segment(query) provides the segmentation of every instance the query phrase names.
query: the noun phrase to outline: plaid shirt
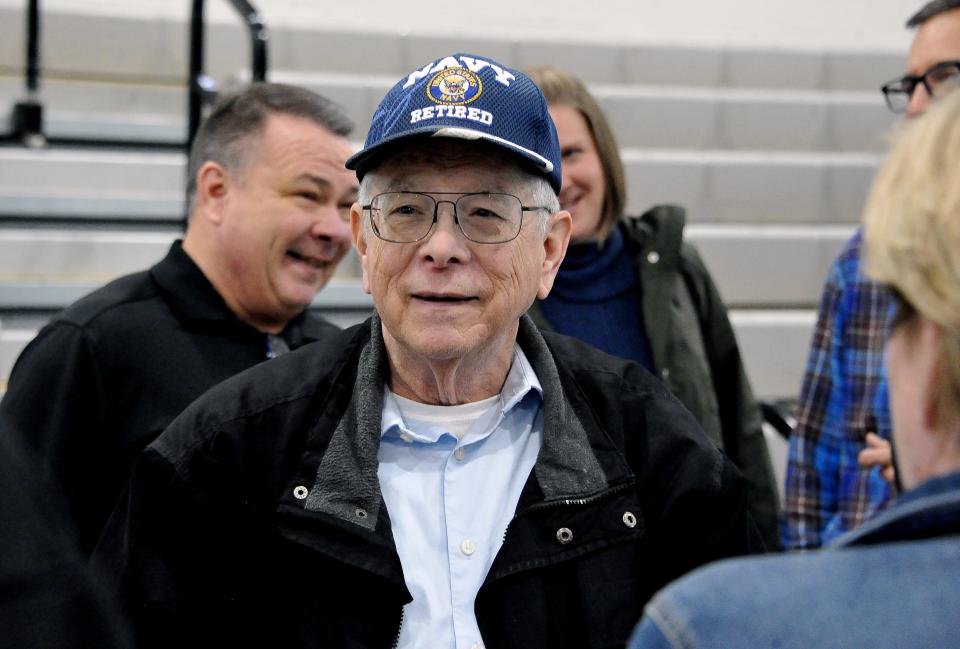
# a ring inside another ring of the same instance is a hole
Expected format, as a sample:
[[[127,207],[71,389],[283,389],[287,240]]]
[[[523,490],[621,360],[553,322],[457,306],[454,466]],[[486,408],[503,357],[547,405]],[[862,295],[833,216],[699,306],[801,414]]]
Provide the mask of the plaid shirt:
[[[858,526],[871,515],[884,507],[891,496],[891,489],[876,469],[864,470],[858,465],[857,454],[864,448],[866,432],[874,431],[885,439],[890,439],[891,424],[887,400],[887,384],[882,362],[889,300],[885,289],[861,275],[860,262],[862,233],[858,230],[833,264],[822,297],[799,404],[797,426],[790,442],[786,482],[786,508],[782,537],[784,549],[810,549],[824,545],[839,535]]]

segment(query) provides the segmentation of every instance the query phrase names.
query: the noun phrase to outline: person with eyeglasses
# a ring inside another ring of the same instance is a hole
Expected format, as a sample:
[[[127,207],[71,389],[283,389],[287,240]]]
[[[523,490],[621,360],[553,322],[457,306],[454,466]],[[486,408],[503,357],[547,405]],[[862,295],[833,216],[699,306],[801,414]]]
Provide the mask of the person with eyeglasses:
[[[886,291],[862,272],[862,233],[859,229],[844,247],[830,269],[822,296],[797,411],[797,426],[790,440],[785,489],[786,505],[781,539],[786,550],[815,549],[858,527],[886,506],[893,494],[889,441],[891,434],[887,383],[882,363],[885,322],[890,306]],[[907,60],[907,74],[881,87],[888,108],[911,119],[921,115],[936,100],[952,91],[960,78],[960,0],[932,0],[907,21],[908,28],[917,30]]]
[[[78,528],[82,550],[90,554],[123,490],[135,458],[191,402],[215,384],[258,363],[328,335],[338,327],[308,308],[350,248],[349,208],[356,196],[357,181],[342,165],[353,150],[347,138],[354,124],[339,105],[306,89],[282,84],[255,83],[219,98],[201,124],[187,161],[186,201],[189,214],[185,237],[172,243],[166,256],[147,270],[118,278],[75,302],[51,320],[24,349],[12,370],[7,391],[0,404],[0,425],[37,459],[53,492],[49,496],[63,503],[69,519]]]
[[[373,117],[364,147],[346,162],[361,182],[351,213],[353,240],[376,312],[368,321],[239,375],[200,398],[140,455],[123,505],[117,509],[95,557],[113,568],[144,646],[399,647],[593,648],[623,646],[648,596],[674,578],[713,559],[759,551],[763,546],[746,504],[747,482],[661,382],[637,363],[609,356],[573,338],[539,330],[526,314],[534,299],[548,295],[569,243],[572,217],[558,202],[562,174],[559,142],[543,96],[527,75],[487,58],[461,52],[431,61],[403,76],[385,95]]]
[[[882,329],[897,470],[903,490],[887,509],[819,551],[720,562],[685,577],[661,592],[649,604],[628,649],[705,649],[847,647],[882,649],[957,647],[956,626],[960,588],[960,286],[960,92],[938,102],[897,134],[894,147],[878,174],[863,213],[865,272],[885,293],[889,308]]]

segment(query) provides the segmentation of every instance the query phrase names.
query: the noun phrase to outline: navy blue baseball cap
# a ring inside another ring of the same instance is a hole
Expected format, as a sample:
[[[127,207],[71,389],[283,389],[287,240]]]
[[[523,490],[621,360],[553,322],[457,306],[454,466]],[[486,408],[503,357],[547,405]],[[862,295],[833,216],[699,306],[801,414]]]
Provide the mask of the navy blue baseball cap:
[[[554,125],[549,114],[546,101],[536,84],[520,71],[508,68],[489,59],[470,54],[458,53],[430,62],[401,79],[386,95],[375,112],[363,149],[347,160],[346,167],[356,171],[359,179],[388,151],[409,138],[420,137],[447,137],[486,141],[520,157],[546,176],[554,190],[559,194],[561,183],[560,149]]]

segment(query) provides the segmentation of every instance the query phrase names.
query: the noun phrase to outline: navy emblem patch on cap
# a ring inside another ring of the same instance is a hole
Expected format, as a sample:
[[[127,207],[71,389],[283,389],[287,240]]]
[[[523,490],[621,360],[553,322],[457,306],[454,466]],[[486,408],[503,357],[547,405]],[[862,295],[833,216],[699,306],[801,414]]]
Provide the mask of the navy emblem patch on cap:
[[[434,75],[427,84],[426,89],[428,97],[436,103],[446,105],[465,105],[479,98],[483,91],[483,86],[479,76],[463,67],[456,67],[443,70]]]

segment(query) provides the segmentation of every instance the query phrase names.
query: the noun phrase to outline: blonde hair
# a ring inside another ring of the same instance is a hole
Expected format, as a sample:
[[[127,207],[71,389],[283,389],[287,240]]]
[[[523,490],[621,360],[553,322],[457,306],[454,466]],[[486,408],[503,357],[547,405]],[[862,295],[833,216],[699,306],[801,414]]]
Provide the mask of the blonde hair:
[[[940,384],[939,404],[945,416],[960,417],[960,91],[938,101],[922,116],[904,125],[894,137],[893,149],[875,179],[864,212],[866,271],[874,279],[898,291],[921,316],[941,326],[944,332],[945,380]]]
[[[605,194],[598,234],[602,241],[611,232],[621,217],[626,205],[626,186],[620,154],[613,132],[602,110],[582,82],[570,74],[551,66],[538,66],[524,71],[541,90],[548,104],[566,106],[576,109],[584,116],[599,155],[604,174],[605,186]]]

